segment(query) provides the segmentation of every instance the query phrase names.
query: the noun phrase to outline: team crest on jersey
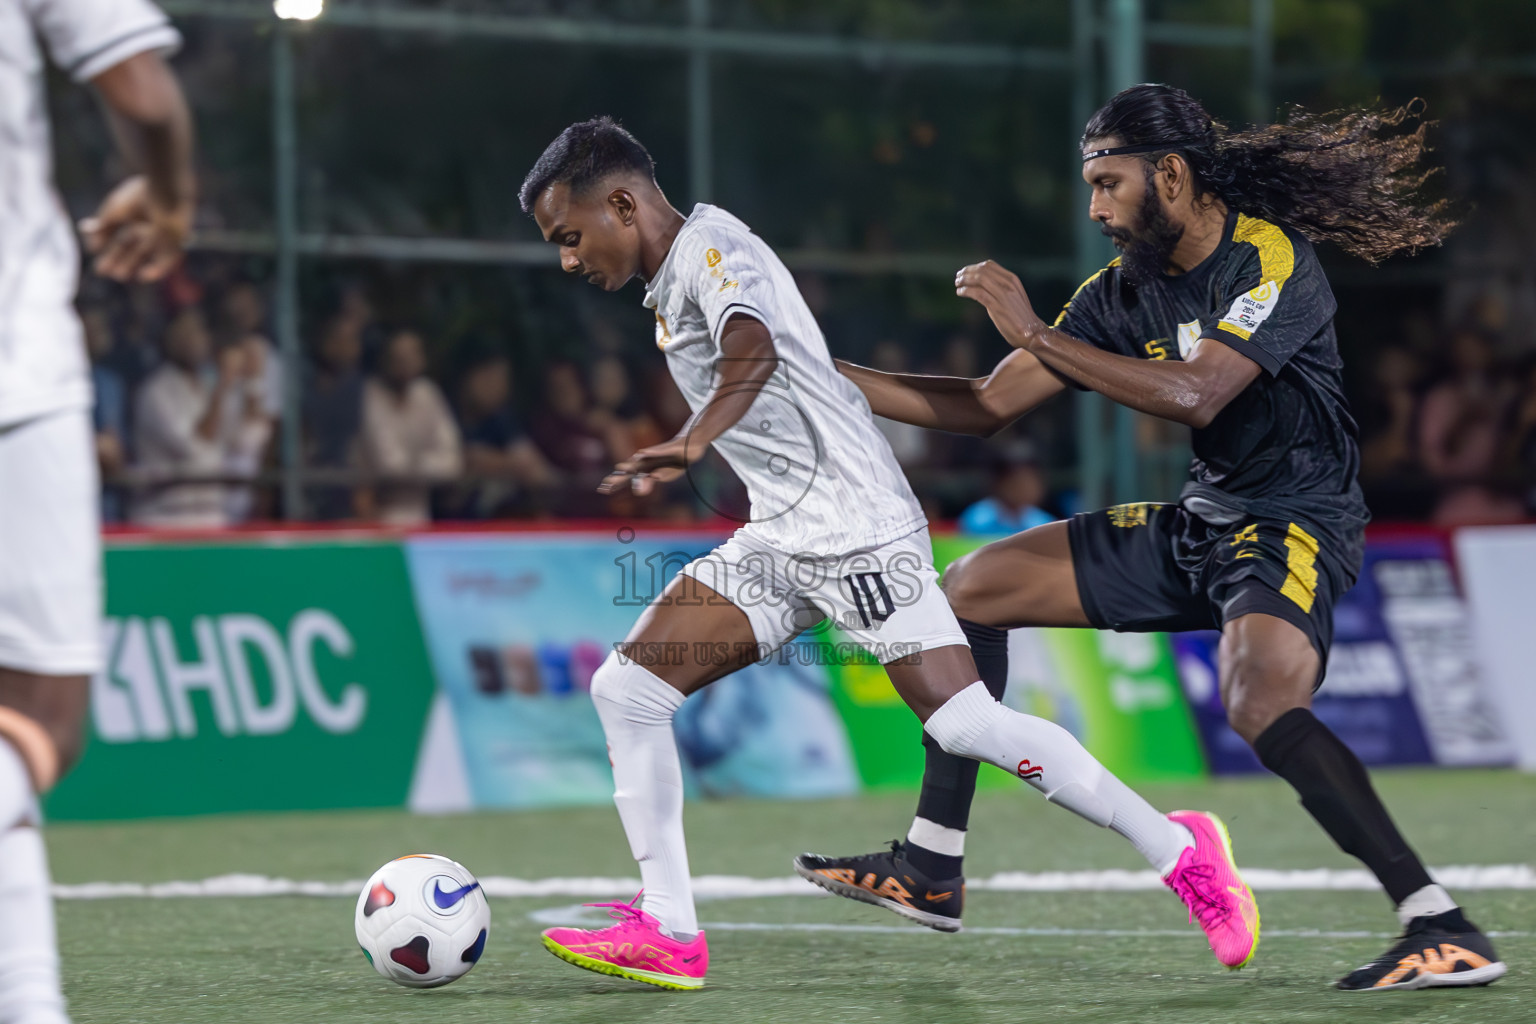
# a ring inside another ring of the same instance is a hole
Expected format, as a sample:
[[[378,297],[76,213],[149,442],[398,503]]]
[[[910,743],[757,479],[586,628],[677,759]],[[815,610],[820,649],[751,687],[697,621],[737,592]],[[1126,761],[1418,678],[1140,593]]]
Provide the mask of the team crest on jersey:
[[[1177,342],[1181,359],[1188,359],[1191,352],[1200,335],[1200,324],[1197,320],[1186,323],[1179,324],[1177,328]]]

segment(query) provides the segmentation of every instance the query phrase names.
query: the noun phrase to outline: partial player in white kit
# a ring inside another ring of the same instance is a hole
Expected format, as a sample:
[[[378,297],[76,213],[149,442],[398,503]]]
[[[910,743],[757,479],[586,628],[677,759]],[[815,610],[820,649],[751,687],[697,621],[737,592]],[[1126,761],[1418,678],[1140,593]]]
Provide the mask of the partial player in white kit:
[[[554,928],[543,933],[547,949],[579,967],[671,989],[700,989],[708,967],[708,947],[696,919],[682,823],[683,779],[670,725],[685,696],[773,651],[828,618],[883,663],[898,692],[945,750],[1014,772],[1059,805],[1128,838],[1188,904],[1214,942],[1231,927],[1223,915],[1210,913],[1209,878],[1232,879],[1229,851],[1151,807],[1099,764],[1070,734],[1053,723],[1009,710],[980,681],[964,635],[938,585],[924,517],[861,393],[834,366],[821,333],[784,264],[744,223],[717,207],[700,203],[687,218],[669,204],[655,182],[653,161],[639,141],[606,117],[571,125],[548,147],[523,184],[520,203],[559,250],[562,267],[611,292],[641,276],[655,317],[656,340],[694,414],[678,436],[621,462],[599,489],[607,494],[628,486],[640,493],[681,476],[713,445],[748,488],[752,518],[715,551],[682,570],[592,677],[591,693],[606,734],[616,783],[615,802],[644,881],[643,904],[602,904],[618,922],[601,930]]]
[[[80,257],[72,226],[53,187],[41,41],[52,60],[78,82],[90,82],[102,99],[124,159],[140,173],[120,184],[82,227],[97,272],[121,282],[158,280],[176,264],[189,228],[193,201],[190,121],[180,88],[162,58],[181,41],[162,12],[147,0],[0,0],[0,1020],[22,1024],[67,1022],[60,986],[46,853],[39,831],[38,799],[79,756],[91,674],[101,669],[99,634],[102,604],[97,475],[90,411],[92,395],[82,329],[73,307]]]

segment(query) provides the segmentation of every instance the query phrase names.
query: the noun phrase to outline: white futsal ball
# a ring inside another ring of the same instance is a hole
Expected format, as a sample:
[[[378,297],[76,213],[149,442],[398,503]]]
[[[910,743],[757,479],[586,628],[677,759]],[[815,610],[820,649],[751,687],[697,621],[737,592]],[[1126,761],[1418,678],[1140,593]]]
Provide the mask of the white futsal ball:
[[[467,869],[449,858],[416,853],[386,863],[367,881],[356,905],[355,920],[356,939],[372,965],[382,976],[409,988],[442,986],[466,974],[483,955],[491,913],[479,883]]]

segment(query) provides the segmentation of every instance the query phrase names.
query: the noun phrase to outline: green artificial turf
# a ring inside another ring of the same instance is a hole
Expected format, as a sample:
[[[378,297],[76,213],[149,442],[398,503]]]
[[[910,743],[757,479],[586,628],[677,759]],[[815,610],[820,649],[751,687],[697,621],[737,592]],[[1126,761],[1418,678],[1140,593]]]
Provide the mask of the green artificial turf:
[[[540,949],[535,914],[580,902],[572,898],[492,899],[493,926],[485,957],[469,976],[443,989],[413,992],[374,975],[353,942],[351,899],[302,897],[70,900],[59,903],[60,938],[71,1010],[78,1024],[97,1022],[574,1022],[1045,1022],[1205,1024],[1209,1022],[1536,1022],[1536,890],[1466,893],[1468,912],[1486,929],[1516,933],[1497,942],[1512,974],[1487,989],[1356,995],[1329,990],[1328,982],[1384,949],[1397,925],[1383,896],[1372,892],[1259,892],[1266,935],[1253,966],[1233,975],[1217,965],[1176,899],[1162,892],[1034,893],[971,892],[964,933],[948,937],[906,924],[888,912],[826,896],[703,901],[699,913],[711,936],[709,987],[698,993],[671,993],[579,971]],[[422,850],[450,855],[483,876],[634,876],[635,868],[611,808],[430,818],[382,812],[253,816],[54,826],[48,835],[57,882],[190,880],[237,872],[326,881],[361,879],[389,857]],[[913,798],[885,795],[821,802],[726,802],[689,805],[688,824],[694,873],[778,877],[789,874],[789,857],[803,849],[853,853],[903,833]],[[1414,845],[1431,865],[1536,863],[1536,778],[1507,772],[1379,772],[1378,786]],[[980,793],[972,819],[968,873],[1145,867],[1124,842],[1023,791]],[[1278,780],[1265,778],[1142,789],[1160,808],[1201,807],[1224,815],[1243,866],[1279,868],[1354,867],[1317,829]],[[829,930],[776,930],[781,926],[833,925]],[[1035,930],[1035,934],[989,934],[991,928]],[[1346,938],[1297,933],[1371,932]]]

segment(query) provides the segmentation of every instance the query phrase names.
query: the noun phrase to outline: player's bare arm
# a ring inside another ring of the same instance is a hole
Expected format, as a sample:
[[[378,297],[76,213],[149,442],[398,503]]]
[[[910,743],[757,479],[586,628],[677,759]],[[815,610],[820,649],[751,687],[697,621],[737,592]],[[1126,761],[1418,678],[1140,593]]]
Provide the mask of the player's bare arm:
[[[184,95],[173,73],[159,54],[148,51],[129,58],[98,75],[92,83],[105,104],[118,146],[137,173],[113,189],[94,216],[81,222],[83,238],[98,274],[120,281],[154,281],[164,276],[177,264],[191,229],[195,199],[195,177],[192,165],[193,130]]]
[[[640,450],[616,466],[598,488],[599,493],[612,494],[630,482],[636,494],[649,494],[656,482],[676,480],[687,468],[705,456],[710,444],[744,416],[779,364],[768,327],[754,317],[736,313],[728,319],[721,333],[719,370],[720,377],[714,400],[676,436],[663,443]]]
[[[1028,351],[1017,350],[1009,354],[985,377],[967,378],[884,372],[836,359],[837,368],[861,389],[875,414],[893,420],[956,433],[990,436],[1064,389],[1060,378]]]
[[[1034,311],[1019,278],[993,261],[963,267],[956,278],[956,294],[982,304],[1008,343],[1033,354],[1040,362],[1088,388],[1136,410],[1194,427],[1205,427],[1235,397],[1262,372],[1258,364],[1215,339],[1200,338],[1185,361],[1155,361],[1135,359],[1100,350],[1046,324]]]

